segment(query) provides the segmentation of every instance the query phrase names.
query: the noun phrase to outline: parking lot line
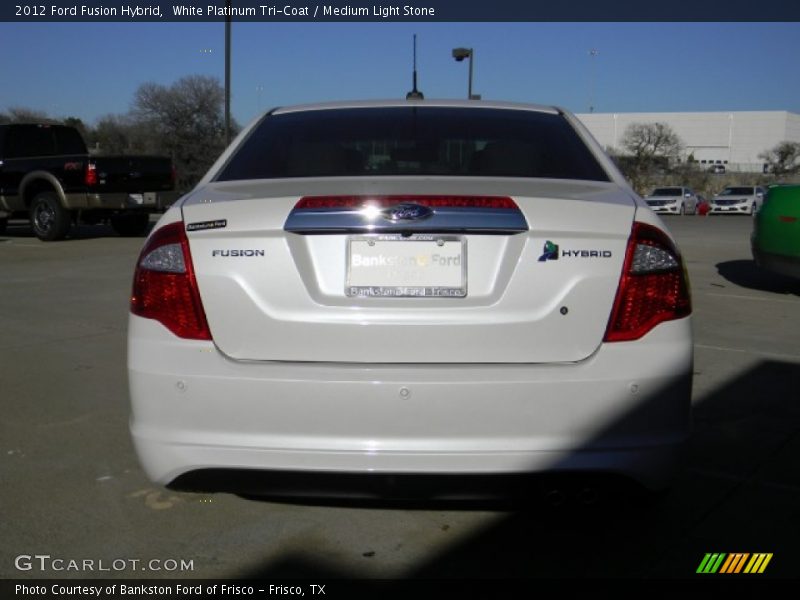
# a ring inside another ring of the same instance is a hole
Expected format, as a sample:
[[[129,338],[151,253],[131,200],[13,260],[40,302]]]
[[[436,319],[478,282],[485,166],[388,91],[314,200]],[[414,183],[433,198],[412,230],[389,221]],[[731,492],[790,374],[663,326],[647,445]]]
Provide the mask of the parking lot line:
[[[719,297],[735,299],[741,299],[761,301],[765,302],[786,303],[797,304],[800,300],[795,299],[791,299],[768,297],[762,297],[749,295],[731,294],[725,294],[709,292],[695,292],[695,295],[699,295],[715,297]]]
[[[800,361],[800,354],[788,354],[756,351],[738,348],[700,344],[695,343],[693,347],[702,349],[711,350],[733,352],[761,356],[770,358],[785,359],[796,361]]]

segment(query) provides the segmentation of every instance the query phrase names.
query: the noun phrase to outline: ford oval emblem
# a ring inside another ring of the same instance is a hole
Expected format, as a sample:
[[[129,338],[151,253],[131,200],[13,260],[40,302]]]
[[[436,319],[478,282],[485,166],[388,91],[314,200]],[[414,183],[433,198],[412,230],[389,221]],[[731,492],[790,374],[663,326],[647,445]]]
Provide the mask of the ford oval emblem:
[[[415,221],[427,219],[435,213],[431,208],[415,203],[402,203],[382,210],[381,214],[383,218],[393,222],[404,221]]]

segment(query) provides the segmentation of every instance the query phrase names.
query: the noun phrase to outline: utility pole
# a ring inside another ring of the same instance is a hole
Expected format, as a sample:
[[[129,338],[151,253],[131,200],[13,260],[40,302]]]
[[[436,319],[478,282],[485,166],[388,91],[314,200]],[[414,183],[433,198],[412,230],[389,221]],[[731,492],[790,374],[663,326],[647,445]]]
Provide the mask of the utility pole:
[[[225,43],[225,142],[227,146],[231,140],[231,123],[230,106],[231,84],[231,67],[230,63],[231,47],[231,0],[226,0]]]

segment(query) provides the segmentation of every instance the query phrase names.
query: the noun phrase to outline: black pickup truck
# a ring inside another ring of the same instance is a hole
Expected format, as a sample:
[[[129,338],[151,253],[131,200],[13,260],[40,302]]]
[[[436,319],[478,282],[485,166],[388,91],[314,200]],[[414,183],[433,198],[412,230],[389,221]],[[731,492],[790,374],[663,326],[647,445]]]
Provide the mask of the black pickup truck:
[[[52,124],[0,124],[0,234],[6,228],[8,218],[29,217],[35,236],[44,241],[60,240],[66,236],[71,225],[78,222],[94,224],[107,220],[118,234],[128,236],[142,234],[148,227],[150,213],[162,211],[176,200],[174,167],[170,158],[153,156],[91,156],[79,132],[73,127]]]

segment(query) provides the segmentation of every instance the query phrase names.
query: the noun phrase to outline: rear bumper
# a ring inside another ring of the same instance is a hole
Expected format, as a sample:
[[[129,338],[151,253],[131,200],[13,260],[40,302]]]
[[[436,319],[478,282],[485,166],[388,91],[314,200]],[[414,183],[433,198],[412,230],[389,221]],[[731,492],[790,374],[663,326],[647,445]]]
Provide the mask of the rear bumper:
[[[162,191],[158,192],[149,192],[142,194],[116,193],[93,193],[65,194],[66,208],[72,210],[134,210],[150,212],[165,210],[177,200],[180,195],[175,191]]]
[[[752,254],[757,265],[762,268],[783,275],[796,278],[800,278],[800,256],[790,256],[764,252],[752,245]]]
[[[227,359],[210,343],[179,340],[154,321],[131,316],[129,327],[129,378],[132,407],[131,432],[141,462],[150,479],[166,485],[186,473],[204,469],[401,474],[517,474],[570,471],[610,473],[628,476],[654,490],[668,485],[689,432],[692,360],[690,319],[663,323],[640,341],[602,345],[592,357],[579,363],[552,365],[369,365],[318,363],[247,363]]]
[[[676,204],[677,205],[654,206],[650,206],[651,210],[657,213],[666,214],[680,214],[680,206]]]
[[[728,205],[723,206],[712,204],[709,212],[713,214],[751,214],[752,208],[748,202],[744,204]]]

